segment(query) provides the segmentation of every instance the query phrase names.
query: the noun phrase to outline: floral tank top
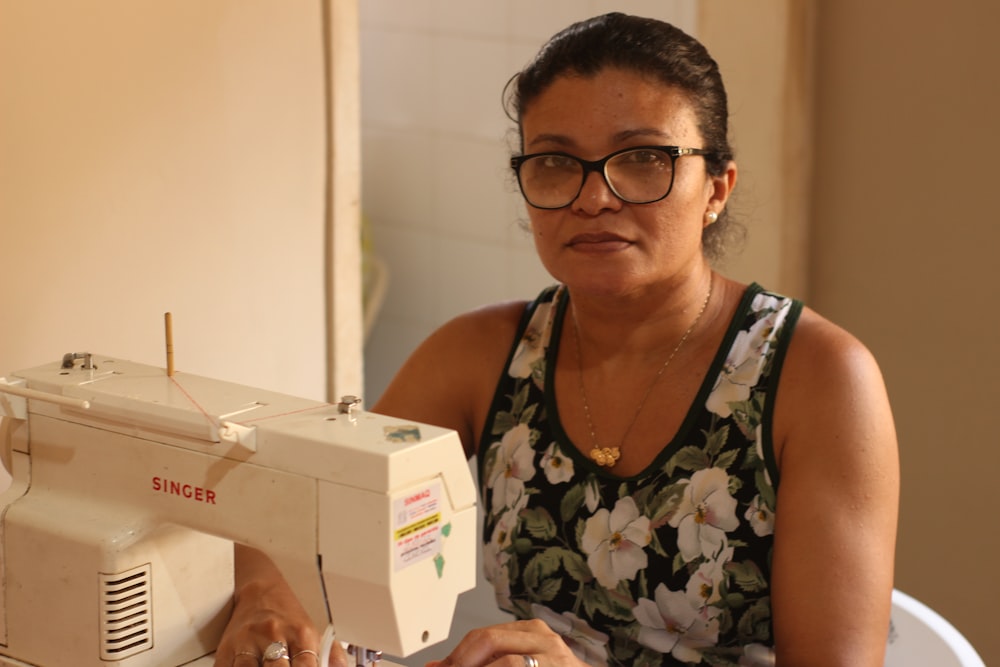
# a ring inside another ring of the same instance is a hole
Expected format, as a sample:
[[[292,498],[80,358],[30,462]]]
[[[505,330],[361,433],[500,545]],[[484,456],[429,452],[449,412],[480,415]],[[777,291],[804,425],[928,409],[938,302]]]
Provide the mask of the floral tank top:
[[[773,400],[784,355],[802,303],[767,292],[755,284],[748,287],[721,346],[679,431],[647,469],[634,477],[620,478],[580,453],[563,432],[551,386],[569,296],[560,285],[545,290],[525,312],[480,441],[479,476],[484,510],[484,568],[500,607],[521,619],[536,618],[545,621],[587,665],[773,665],[773,643],[769,590],[778,473],[771,443]]]

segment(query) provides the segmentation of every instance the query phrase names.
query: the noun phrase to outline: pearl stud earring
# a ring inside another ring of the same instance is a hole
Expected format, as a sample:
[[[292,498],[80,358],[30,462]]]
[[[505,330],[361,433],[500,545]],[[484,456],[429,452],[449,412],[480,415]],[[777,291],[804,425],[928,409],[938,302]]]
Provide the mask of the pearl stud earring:
[[[719,214],[714,211],[708,211],[705,216],[708,224],[713,224],[718,220]]]

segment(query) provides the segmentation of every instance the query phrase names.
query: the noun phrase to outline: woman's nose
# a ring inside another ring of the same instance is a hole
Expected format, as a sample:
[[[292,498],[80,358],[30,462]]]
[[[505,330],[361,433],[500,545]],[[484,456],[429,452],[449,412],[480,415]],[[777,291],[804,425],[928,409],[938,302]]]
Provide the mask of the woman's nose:
[[[597,171],[592,171],[587,174],[579,194],[572,204],[574,210],[590,214],[595,214],[605,210],[618,210],[623,203],[612,190],[608,184],[603,174]]]

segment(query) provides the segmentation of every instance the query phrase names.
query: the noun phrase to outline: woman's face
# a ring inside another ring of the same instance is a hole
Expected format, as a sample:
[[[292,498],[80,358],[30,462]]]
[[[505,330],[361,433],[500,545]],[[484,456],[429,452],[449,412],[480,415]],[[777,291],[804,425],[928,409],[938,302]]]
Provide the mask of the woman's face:
[[[648,204],[629,204],[616,197],[599,173],[590,172],[578,197],[569,207],[547,211],[527,206],[538,254],[553,277],[573,288],[598,294],[621,295],[682,281],[706,266],[700,242],[708,211],[721,212],[735,179],[735,166],[721,178],[708,176],[703,156],[685,156],[677,159],[673,186],[668,198]],[[694,148],[704,148],[694,109],[679,90],[633,72],[619,69],[606,69],[589,78],[568,75],[558,78],[526,107],[521,118],[524,154],[560,150],[586,160],[596,160],[622,148],[650,145],[669,145]]]

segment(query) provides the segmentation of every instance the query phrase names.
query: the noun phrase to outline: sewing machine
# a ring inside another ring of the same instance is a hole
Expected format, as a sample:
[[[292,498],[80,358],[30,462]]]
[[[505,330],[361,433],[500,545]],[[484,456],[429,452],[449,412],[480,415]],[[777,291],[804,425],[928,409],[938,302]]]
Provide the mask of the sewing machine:
[[[458,594],[475,586],[476,539],[475,488],[456,433],[366,412],[350,396],[336,406],[99,355],[72,354],[52,363],[0,379],[0,442],[12,482],[0,496],[0,577],[0,666],[153,667],[207,665],[229,617],[233,587],[233,541],[258,548],[273,558],[319,628],[334,624],[337,640],[359,646],[358,665],[373,660],[373,650],[402,657],[447,638]]]

